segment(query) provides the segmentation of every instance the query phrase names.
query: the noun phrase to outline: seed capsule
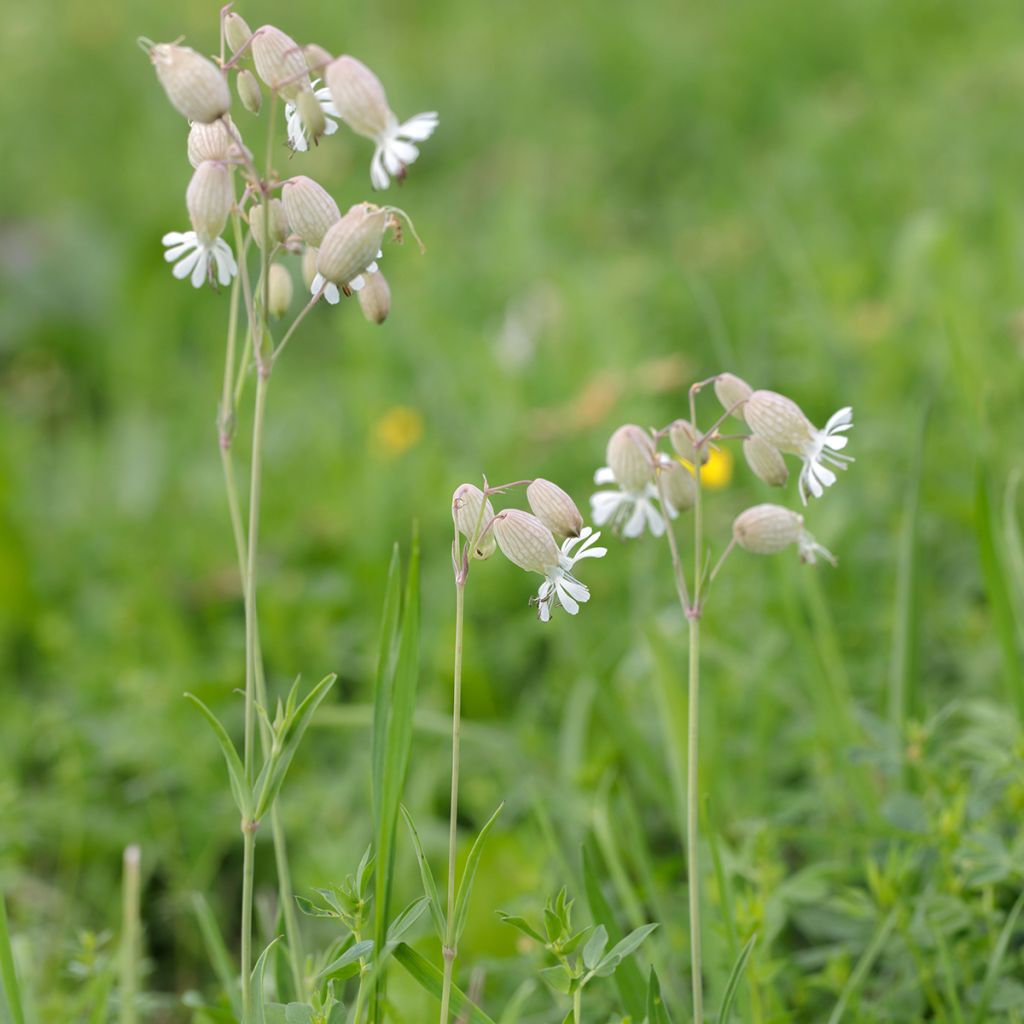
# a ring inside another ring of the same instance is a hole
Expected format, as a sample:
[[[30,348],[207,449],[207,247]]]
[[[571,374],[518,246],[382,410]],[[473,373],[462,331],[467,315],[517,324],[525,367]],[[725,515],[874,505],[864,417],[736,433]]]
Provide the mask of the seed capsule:
[[[788,470],[784,460],[778,450],[764,441],[756,434],[744,440],[743,445],[743,452],[749,467],[759,479],[771,486],[783,486],[788,478]]]
[[[395,118],[389,107],[383,85],[379,79],[365,64],[353,57],[346,55],[335,59],[327,68],[326,79],[334,104],[343,120],[357,133],[372,139],[381,134]]]
[[[757,436],[781,452],[801,455],[813,437],[813,427],[798,405],[790,399],[773,391],[758,390],[751,393],[744,407],[746,421]]]
[[[173,44],[155,44],[150,51],[150,57],[160,81],[172,105],[190,121],[208,125],[229,111],[231,99],[225,75],[209,60],[190,48]]]
[[[654,445],[648,433],[638,426],[627,424],[615,431],[608,443],[606,457],[616,481],[622,489],[629,491],[640,491],[654,479]]]
[[[270,234],[272,245],[283,243],[287,237],[289,230],[283,202],[276,198],[271,198],[269,205],[269,220]],[[264,250],[264,219],[266,215],[262,202],[251,207],[249,213],[249,225],[253,240],[260,250]]]
[[[550,529],[535,516],[519,509],[505,509],[496,516],[492,528],[501,551],[514,564],[527,571],[545,574],[551,569],[559,565],[560,552]]]
[[[745,419],[743,405],[738,404],[746,401],[752,393],[750,386],[740,378],[730,373],[723,373],[716,378],[714,384],[714,391],[724,410],[732,410],[732,415],[741,420]]]
[[[534,514],[552,533],[558,539],[564,540],[568,537],[578,537],[583,527],[583,518],[577,507],[569,495],[561,488],[549,480],[537,478],[527,486],[527,500]]]
[[[237,54],[249,41],[252,36],[251,30],[243,18],[235,12],[229,12],[224,20],[225,38],[233,54]]]
[[[693,475],[676,460],[667,458],[661,462],[659,471],[662,475],[662,484],[668,501],[678,512],[687,511],[695,504],[697,489],[696,481]]]
[[[218,237],[223,230],[234,203],[234,197],[230,171],[225,164],[214,161],[203,161],[196,169],[186,191],[186,204],[193,228],[201,240],[208,242]]]
[[[390,213],[385,209],[366,202],[353,205],[343,217],[328,230],[320,243],[317,266],[319,273],[328,281],[345,287],[351,280],[364,272],[380,250]]]
[[[194,168],[206,160],[229,162],[240,158],[237,130],[228,114],[209,124],[195,122],[190,127],[187,145],[188,158]]]
[[[484,560],[492,555],[496,547],[496,541],[493,529],[483,533],[494,516],[494,510],[489,500],[485,499],[483,492],[473,484],[463,483],[454,493],[452,503],[453,520],[459,532],[469,540],[478,537],[477,543],[472,553],[473,558]]]
[[[259,114],[262,104],[262,94],[257,80],[254,74],[246,68],[238,73],[236,80],[236,87],[241,103],[246,110],[255,115]]]
[[[302,90],[311,87],[305,57],[302,50],[292,38],[274,26],[264,25],[254,34],[251,49],[257,73],[266,85],[287,100],[294,101]]]
[[[365,319],[371,323],[382,324],[389,314],[391,303],[391,292],[387,281],[382,273],[378,272],[365,275],[364,287],[357,293],[360,306]]]
[[[691,422],[685,419],[678,419],[670,426],[669,438],[672,445],[680,456],[694,465],[696,459],[696,447],[700,437],[698,432]],[[710,454],[707,445],[701,447],[701,465],[707,462]]]
[[[328,229],[341,219],[340,210],[333,198],[312,178],[300,175],[286,181],[282,188],[282,200],[287,221],[290,227],[307,245],[318,248],[321,244]]]
[[[799,541],[803,532],[803,517],[790,509],[774,504],[760,504],[747,509],[735,518],[733,525],[733,536],[737,544],[744,549],[757,554],[774,554]]]
[[[281,263],[273,263],[270,268],[268,286],[269,295],[268,310],[272,317],[281,318],[291,305],[294,290],[292,278],[286,268]]]

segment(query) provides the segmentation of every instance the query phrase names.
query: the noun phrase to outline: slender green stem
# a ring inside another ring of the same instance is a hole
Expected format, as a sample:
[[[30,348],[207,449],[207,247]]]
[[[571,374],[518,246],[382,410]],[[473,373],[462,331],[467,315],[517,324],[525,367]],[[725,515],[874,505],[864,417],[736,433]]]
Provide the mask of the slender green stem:
[[[455,883],[457,840],[457,823],[460,757],[461,711],[461,690],[465,581],[456,579],[456,622],[453,693],[452,744],[452,764],[448,859],[446,932],[443,952],[444,968],[440,1015],[440,1024],[448,1024],[454,962],[457,954],[455,931]]]
[[[243,822],[243,878],[241,940],[241,968],[240,977],[242,1004],[242,1024],[252,1024],[250,982],[252,958],[252,926],[255,840],[255,822]]]
[[[582,989],[578,987],[573,996],[573,1016],[574,1024],[582,1024]]]
[[[0,980],[2,989],[13,1024],[26,1024],[23,1011],[8,924],[4,895],[0,892]]]
[[[125,848],[123,860],[122,901],[122,929],[120,949],[120,967],[119,1016],[120,1024],[136,1024],[139,980],[140,926],[140,849],[136,844]]]
[[[365,1000],[365,974],[361,972],[359,982],[353,1013],[350,1024],[359,1024],[361,1017]]]

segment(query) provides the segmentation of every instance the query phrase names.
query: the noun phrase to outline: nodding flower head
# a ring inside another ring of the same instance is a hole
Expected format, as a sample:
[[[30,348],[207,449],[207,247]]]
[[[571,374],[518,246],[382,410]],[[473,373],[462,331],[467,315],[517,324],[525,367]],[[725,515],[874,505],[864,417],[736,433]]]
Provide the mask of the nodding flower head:
[[[257,74],[268,87],[289,101],[294,101],[302,90],[311,87],[307,64],[303,50],[291,37],[272,25],[264,25],[252,35],[251,51]]]
[[[289,146],[296,152],[307,152],[309,140],[316,144],[322,136],[334,135],[338,128],[337,117],[339,116],[328,89],[324,87],[318,87],[320,79],[315,79],[311,87],[300,90],[295,100],[286,102],[285,114]]]
[[[743,445],[744,456],[750,469],[757,477],[770,486],[783,486],[788,480],[788,471],[785,462],[779,451],[756,435],[751,435],[744,440]]]
[[[347,287],[372,265],[380,252],[384,234],[392,218],[391,210],[366,202],[353,205],[345,215],[327,230],[319,246],[317,268],[320,275],[327,281],[341,287]]]
[[[729,373],[722,373],[715,378],[714,385],[715,394],[725,411],[731,410],[731,414],[741,420],[745,420],[743,405],[753,392],[752,388],[744,381],[736,375]]]
[[[662,455],[659,460],[659,472],[666,502],[676,512],[688,511],[696,502],[697,486],[695,478],[677,459]]]
[[[229,115],[208,124],[193,122],[190,127],[187,144],[188,158],[194,169],[205,160],[235,163],[242,159],[242,152],[239,144],[241,137]]]
[[[282,187],[281,198],[288,225],[309,247],[318,248],[329,228],[342,219],[338,205],[322,186],[308,176],[298,175],[284,182]]]
[[[174,44],[154,44],[148,51],[158,77],[172,105],[191,122],[210,124],[229,111],[231,100],[230,91],[224,74],[217,66],[191,48]]]
[[[385,321],[390,313],[391,301],[391,294],[390,287],[383,273],[379,272],[366,274],[364,287],[358,291],[358,299],[362,313],[368,322],[379,325]]]
[[[583,518],[573,500],[562,488],[550,481],[542,478],[536,478],[527,487],[527,500],[533,512],[542,523],[550,529],[555,537],[563,540],[568,537],[578,537],[583,527]]]
[[[242,16],[232,11],[226,14],[223,24],[226,41],[233,54],[237,54],[249,41],[252,36],[252,31]]]
[[[696,462],[698,444],[701,439],[699,433],[692,423],[685,419],[678,419],[671,424],[669,431],[669,439],[673,447],[680,456],[692,464]],[[710,453],[707,445],[701,445],[700,456],[702,465],[708,461]]]
[[[802,502],[806,505],[808,492],[815,497],[821,497],[825,488],[836,482],[836,475],[829,466],[844,470],[852,458],[840,453],[849,441],[845,434],[853,425],[852,408],[846,406],[833,415],[822,430],[815,428],[795,402],[779,393],[758,389],[746,401],[744,408],[745,417],[755,436],[781,452],[798,456],[804,461],[799,480],[799,489]]]
[[[353,131],[375,142],[376,148],[371,164],[371,180],[375,189],[388,188],[391,177],[402,180],[408,167],[418,158],[419,150],[415,143],[426,141],[438,126],[438,116],[435,112],[421,113],[401,124],[389,106],[384,88],[378,77],[365,64],[353,57],[344,54],[329,65],[325,76],[337,113]]]
[[[452,504],[452,516],[458,532],[472,542],[476,540],[471,553],[473,558],[481,560],[489,558],[495,550],[496,542],[494,530],[488,528],[494,516],[494,509],[479,487],[469,483],[464,483],[457,488],[453,495]]]
[[[192,225],[199,237],[208,240],[218,237],[224,229],[234,203],[234,194],[230,171],[224,163],[217,161],[203,161],[195,170],[186,191],[186,204]]]
[[[499,548],[508,559],[524,570],[541,574],[546,577],[531,602],[537,605],[540,621],[548,621],[556,603],[571,615],[577,615],[580,605],[590,600],[590,590],[575,577],[571,571],[577,562],[587,558],[605,556],[607,549],[593,546],[600,536],[588,527],[582,529],[578,537],[570,537],[559,548],[550,529],[534,515],[517,509],[508,509],[498,513],[494,520],[493,529]]]
[[[615,531],[629,538],[639,536],[646,526],[654,536],[660,536],[665,530],[664,519],[657,506],[658,493],[655,484],[655,450],[650,435],[639,426],[627,424],[615,431],[607,446],[607,466],[600,468],[594,475],[595,484],[616,484],[618,489],[599,491],[590,497],[593,520],[596,525],[610,524]],[[665,512],[671,516],[674,512],[667,508]]]
[[[733,525],[733,539],[740,547],[753,553],[766,555],[778,553],[791,545],[796,545],[801,560],[813,565],[819,556],[835,566],[836,561],[833,555],[817,542],[805,528],[803,516],[785,507],[767,503],[750,507],[735,518]]]

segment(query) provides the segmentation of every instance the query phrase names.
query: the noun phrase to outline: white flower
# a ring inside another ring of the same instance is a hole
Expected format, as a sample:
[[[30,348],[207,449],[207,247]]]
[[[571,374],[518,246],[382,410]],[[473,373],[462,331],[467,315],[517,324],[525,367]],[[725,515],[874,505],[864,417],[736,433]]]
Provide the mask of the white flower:
[[[310,288],[310,295],[316,295],[323,287],[323,297],[329,304],[334,305],[340,303],[341,293],[339,288],[335,283],[327,282],[323,276],[318,272],[314,275]],[[357,292],[363,289],[365,285],[365,278],[361,273],[351,280],[347,286],[352,292]],[[379,269],[376,259],[366,268],[365,273],[377,273]],[[378,250],[377,259],[382,258],[382,250]]]
[[[844,407],[835,413],[827,422],[823,430],[814,430],[802,453],[804,463],[799,478],[799,489],[802,501],[806,506],[808,489],[815,498],[821,498],[825,488],[835,483],[836,475],[825,463],[844,470],[853,457],[839,453],[849,440],[845,433],[853,424],[852,407]]]
[[[387,127],[374,138],[376,148],[371,163],[371,181],[375,189],[385,189],[389,186],[391,177],[402,179],[408,166],[415,162],[419,155],[419,148],[413,143],[425,141],[431,137],[440,121],[437,112],[425,112],[416,115],[401,124],[393,114],[389,117]]]
[[[290,101],[285,104],[285,114],[289,144],[294,151],[305,153],[308,149],[309,129],[304,123],[297,103]],[[326,87],[316,88],[321,80],[315,79],[312,83],[314,96],[325,116],[326,125],[322,135],[333,135],[338,129],[338,121],[331,119],[341,117],[331,97],[330,90]]]
[[[657,508],[658,492],[655,483],[647,482],[638,489],[630,490],[620,486],[615,490],[598,491],[590,497],[593,522],[599,526],[610,524],[615,531],[628,538],[639,537],[647,526],[653,536],[661,536],[666,528],[662,512]],[[596,471],[594,479],[597,484],[618,484],[611,468],[606,466]],[[675,509],[669,509],[669,516],[675,518]]]
[[[162,237],[162,244],[167,247],[164,257],[167,262],[175,264],[172,271],[175,278],[182,279],[190,275],[193,287],[198,288],[208,279],[212,281],[215,269],[217,282],[223,286],[227,286],[237,272],[237,265],[231,249],[223,239],[202,237],[194,231],[181,232],[169,232]]]
[[[606,547],[592,547],[600,537],[600,532],[595,532],[589,527],[584,527],[578,537],[567,538],[561,545],[558,564],[544,569],[545,579],[531,603],[537,604],[539,620],[550,621],[552,608],[556,600],[570,615],[577,615],[580,605],[590,600],[590,590],[571,573],[575,563],[583,559],[604,557],[607,553]]]

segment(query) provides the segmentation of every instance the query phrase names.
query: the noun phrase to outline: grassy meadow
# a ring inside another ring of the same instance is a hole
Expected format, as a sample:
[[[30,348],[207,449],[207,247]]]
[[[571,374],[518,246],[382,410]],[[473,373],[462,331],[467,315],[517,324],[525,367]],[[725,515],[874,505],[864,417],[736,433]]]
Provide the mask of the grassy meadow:
[[[378,638],[393,544],[407,563],[418,534],[422,614],[414,727],[404,800],[442,891],[447,863],[454,628],[451,494],[460,483],[550,477],[587,508],[609,436],[623,422],[658,427],[686,414],[688,384],[726,370],[795,399],[816,425],[851,404],[850,470],[804,515],[839,567],[734,552],[703,615],[700,804],[706,1021],[715,1019],[737,954],[756,935],[731,1016],[742,1022],[1024,1022],[1024,512],[1018,488],[1024,471],[1024,23],[1016,3],[858,0],[684,4],[381,2],[275,4],[246,0],[244,18],[364,59],[382,78],[399,116],[436,108],[441,124],[391,201],[409,211],[424,242],[384,250],[393,310],[382,327],[365,322],[355,301],[313,310],[275,371],[268,399],[259,559],[259,631],[271,695],[338,673],[297,754],[279,798],[295,894],[308,898],[354,873],[375,832],[370,766]],[[0,876],[24,1021],[230,1022],[243,872],[239,822],[216,739],[184,691],[198,695],[241,742],[246,649],[242,591],[216,442],[228,293],[173,280],[159,238],[186,227],[186,121],[169,106],[136,36],[217,50],[217,3],[13,1],[0,34]],[[473,565],[466,591],[459,860],[502,800],[478,867],[454,979],[499,1024],[558,1024],[572,1007],[539,973],[555,961],[496,912],[541,922],[546,900],[567,887],[578,927],[604,923],[615,938],[650,921],[660,925],[620,971],[586,987],[586,1024],[629,1020],[629,986],[655,968],[671,1021],[692,1021],[680,753],[686,747],[687,641],[665,540],[605,534],[608,556],[585,567],[592,600],[575,616],[539,623],[527,602],[539,583],[499,555]],[[343,208],[370,197],[370,143],[343,128],[309,154],[290,156],[277,129],[276,171],[320,179]],[[741,509],[780,498],[735,458],[703,490],[706,532],[717,555]],[[123,850],[141,847],[141,982],[134,1019],[121,980]],[[256,836],[255,951],[279,934],[270,828]],[[434,1021],[438,1001],[393,964],[385,1020]],[[397,909],[423,895],[414,847],[400,822],[393,876]],[[423,915],[403,940],[438,967],[441,947]],[[301,919],[308,952],[343,937],[334,920]],[[235,442],[240,480],[247,480],[252,386]],[[233,116],[248,141],[265,128],[236,104]],[[24,1024],[10,999],[0,998],[2,1024]],[[712,395],[700,399],[705,426],[719,414]]]

